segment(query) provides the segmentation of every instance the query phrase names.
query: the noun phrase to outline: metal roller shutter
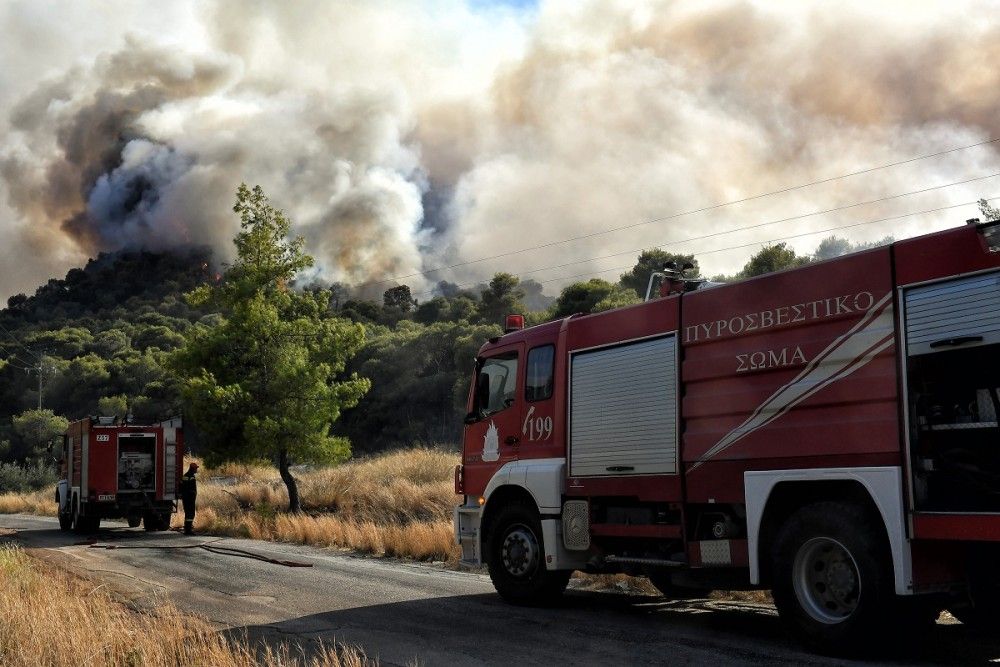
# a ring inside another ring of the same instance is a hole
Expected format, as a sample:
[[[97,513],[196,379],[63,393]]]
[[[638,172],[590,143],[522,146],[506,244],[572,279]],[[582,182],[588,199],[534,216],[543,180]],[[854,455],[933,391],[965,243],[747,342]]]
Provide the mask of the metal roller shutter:
[[[572,476],[614,476],[636,474],[674,474],[677,469],[677,382],[676,337],[671,336],[575,354],[571,360],[570,435],[570,467]]]
[[[957,346],[968,347],[991,344],[1000,342],[1000,273],[992,273],[909,289],[906,293],[905,300],[908,355],[916,355],[953,349]]]

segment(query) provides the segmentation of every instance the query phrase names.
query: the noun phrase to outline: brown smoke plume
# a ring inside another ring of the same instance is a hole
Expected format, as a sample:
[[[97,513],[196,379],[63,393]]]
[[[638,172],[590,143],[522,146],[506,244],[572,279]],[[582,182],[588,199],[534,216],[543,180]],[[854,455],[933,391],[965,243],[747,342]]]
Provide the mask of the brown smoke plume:
[[[47,7],[16,0],[0,11],[6,42],[0,48],[0,136],[0,296],[24,290],[104,249],[210,244],[225,261],[234,229],[230,200],[239,181],[259,183],[296,223],[324,279],[364,283],[587,234],[592,238],[405,280],[418,292],[443,279],[473,283],[502,269],[559,284],[570,274],[600,273],[631,263],[630,250],[661,245],[696,254],[999,194],[1000,178],[685,245],[685,238],[1000,171],[996,146],[980,148],[736,206],[602,235],[600,231],[1000,135],[1000,16],[992,2],[962,2],[929,11],[908,3],[668,2],[664,0],[546,1],[524,10],[451,0],[426,6],[410,3],[311,0],[293,3],[138,3],[121,12]],[[853,228],[854,240],[901,237],[954,223],[974,214],[971,209]],[[738,269],[753,247],[706,254],[701,264],[712,273]],[[793,241],[799,251],[816,247],[818,235]],[[390,284],[376,283],[367,290],[375,295]]]

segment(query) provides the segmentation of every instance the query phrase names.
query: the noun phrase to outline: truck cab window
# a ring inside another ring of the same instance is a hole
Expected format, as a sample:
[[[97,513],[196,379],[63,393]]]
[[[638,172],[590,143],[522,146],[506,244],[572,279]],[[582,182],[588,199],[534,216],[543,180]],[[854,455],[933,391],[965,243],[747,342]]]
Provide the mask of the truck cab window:
[[[531,349],[528,354],[525,394],[526,401],[538,401],[551,398],[553,390],[554,351],[554,345],[546,345]]]
[[[510,352],[484,359],[478,372],[476,395],[476,405],[483,416],[495,413],[513,405],[515,398],[517,382],[517,371],[518,361],[516,352]]]

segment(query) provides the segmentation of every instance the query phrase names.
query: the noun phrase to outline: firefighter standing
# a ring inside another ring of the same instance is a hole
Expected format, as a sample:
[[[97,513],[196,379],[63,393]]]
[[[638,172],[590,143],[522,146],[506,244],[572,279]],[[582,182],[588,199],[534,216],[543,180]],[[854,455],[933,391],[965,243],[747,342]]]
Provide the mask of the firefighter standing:
[[[198,464],[192,462],[189,467],[188,471],[183,475],[181,482],[181,495],[185,518],[184,521],[184,534],[189,535],[194,535],[193,524],[195,516],[195,511],[197,491],[197,484],[196,475],[199,468]]]

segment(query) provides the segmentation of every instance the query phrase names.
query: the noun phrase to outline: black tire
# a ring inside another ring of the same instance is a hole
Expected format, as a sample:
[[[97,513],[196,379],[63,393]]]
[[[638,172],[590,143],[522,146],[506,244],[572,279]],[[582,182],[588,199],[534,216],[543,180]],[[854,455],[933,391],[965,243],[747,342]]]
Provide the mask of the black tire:
[[[546,569],[543,538],[540,521],[536,509],[521,503],[513,503],[501,509],[492,522],[486,545],[487,563],[490,576],[496,590],[505,601],[518,605],[535,606],[550,604],[559,598],[567,586],[572,571],[551,571]]]
[[[72,504],[71,517],[71,528],[73,532],[81,534],[86,532],[84,517],[80,516],[79,500],[74,496]]]
[[[166,520],[164,520],[163,516],[154,512],[148,512],[143,515],[142,521],[144,529],[149,532],[154,532],[166,530],[169,526],[169,514]]]
[[[139,527],[142,523],[142,517],[138,515],[129,515],[127,518],[127,525],[131,528],[135,528]]]
[[[60,511],[58,513],[58,518],[60,530],[65,531],[71,531],[73,527],[72,509],[68,512],[64,513]],[[57,507],[61,506],[58,492],[56,496]]]
[[[100,518],[93,516],[81,516],[78,511],[74,520],[74,531],[80,534],[91,534],[95,533],[99,530],[100,522]]]
[[[883,528],[861,506],[846,503],[820,502],[803,507],[790,517],[778,532],[771,550],[774,601],[784,623],[796,638],[813,650],[836,655],[854,654],[885,646],[896,605],[891,561]]]

